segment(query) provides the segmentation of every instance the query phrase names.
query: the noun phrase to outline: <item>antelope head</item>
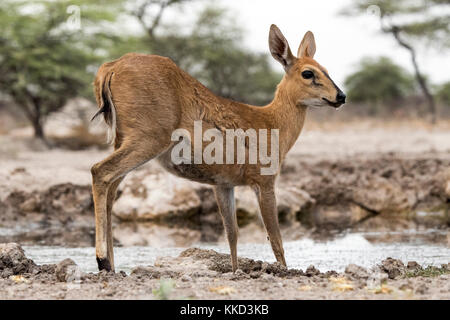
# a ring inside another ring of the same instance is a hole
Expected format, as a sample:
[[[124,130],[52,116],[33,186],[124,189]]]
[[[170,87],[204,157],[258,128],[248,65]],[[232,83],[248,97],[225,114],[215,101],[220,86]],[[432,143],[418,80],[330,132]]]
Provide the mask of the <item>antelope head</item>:
[[[270,29],[269,38],[269,46],[271,54],[277,61],[281,63],[286,73],[278,88],[284,91],[288,96],[289,101],[298,106],[314,106],[319,107],[328,105],[337,108],[345,103],[346,95],[337,86],[330,77],[326,69],[313,59],[316,49],[315,39],[313,33],[309,31],[305,34],[297,52],[297,58],[293,55],[286,39],[280,30],[276,25],[272,25]]]

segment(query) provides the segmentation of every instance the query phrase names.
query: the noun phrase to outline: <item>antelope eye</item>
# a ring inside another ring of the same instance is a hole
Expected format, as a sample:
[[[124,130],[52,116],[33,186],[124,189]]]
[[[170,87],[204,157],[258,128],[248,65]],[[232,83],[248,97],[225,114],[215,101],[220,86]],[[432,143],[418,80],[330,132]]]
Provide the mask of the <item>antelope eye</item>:
[[[314,73],[311,71],[307,70],[302,72],[302,77],[305,79],[310,79],[314,77]]]

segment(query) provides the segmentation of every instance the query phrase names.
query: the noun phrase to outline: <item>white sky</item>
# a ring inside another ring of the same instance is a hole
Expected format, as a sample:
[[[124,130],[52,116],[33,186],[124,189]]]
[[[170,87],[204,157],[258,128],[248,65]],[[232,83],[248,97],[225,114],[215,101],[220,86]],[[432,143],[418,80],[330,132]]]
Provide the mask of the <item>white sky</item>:
[[[377,17],[369,14],[359,17],[347,17],[337,14],[350,4],[351,0],[259,0],[215,0],[215,4],[230,9],[234,17],[246,32],[245,45],[252,50],[269,54],[268,47],[268,33],[271,23],[277,24],[289,42],[293,53],[297,52],[298,46],[305,32],[310,29],[315,35],[317,47],[315,58],[318,62],[328,69],[330,76],[341,86],[345,76],[354,71],[357,64],[362,57],[386,55],[412,72],[409,54],[406,50],[398,46],[393,38],[388,35],[384,35],[379,32],[379,25]],[[450,80],[450,66],[449,51],[443,53],[438,52],[433,49],[419,48],[418,59],[423,72],[428,76],[432,83],[437,84]],[[184,8],[180,17],[180,11],[168,12],[163,20],[167,23],[174,19],[178,22],[195,18],[196,13],[207,4],[210,0],[203,0]],[[282,70],[273,59],[274,66]]]
[[[353,71],[356,64],[363,56],[376,56],[385,55],[390,57],[397,63],[412,71],[409,53],[404,49],[398,46],[392,37],[380,33],[378,21],[376,17],[368,13],[367,16],[355,17],[341,16],[337,13],[350,4],[352,0],[316,0],[312,1],[298,0],[279,0],[275,1],[267,0],[220,0],[219,3],[230,8],[238,13],[237,19],[243,23],[243,27],[248,31],[246,41],[249,47],[257,51],[268,52],[267,44],[268,32],[271,23],[277,24],[289,42],[293,53],[297,52],[298,46],[305,32],[310,29],[315,35],[317,48],[315,59],[329,70],[331,77],[337,82],[341,84],[346,75]],[[450,80],[450,52],[440,53],[432,49],[420,48],[418,59],[423,72],[428,75],[433,83],[439,83]]]

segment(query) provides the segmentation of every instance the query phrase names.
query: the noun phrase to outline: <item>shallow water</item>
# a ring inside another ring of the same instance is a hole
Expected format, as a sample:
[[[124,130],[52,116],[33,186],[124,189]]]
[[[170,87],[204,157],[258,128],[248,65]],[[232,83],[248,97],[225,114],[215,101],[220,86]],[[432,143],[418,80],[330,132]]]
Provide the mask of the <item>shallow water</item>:
[[[284,243],[286,258],[289,268],[295,268],[305,270],[309,265],[313,265],[322,272],[333,270],[342,272],[348,264],[354,263],[369,268],[373,267],[387,257],[399,259],[404,262],[415,261],[422,265],[438,265],[450,262],[450,247],[447,242],[431,243],[424,241],[414,233],[401,233],[409,240],[400,242],[387,243],[368,241],[366,237],[375,238],[384,234],[368,233],[350,233],[329,241],[317,241],[306,239]],[[44,264],[57,263],[66,258],[71,258],[86,272],[97,272],[97,267],[95,257],[95,248],[73,248],[38,246],[24,246],[26,254],[38,264]],[[124,271],[128,273],[135,267],[139,265],[152,265],[159,256],[176,256],[186,248],[127,247],[115,248],[115,257],[116,271]],[[275,261],[270,245],[266,244],[238,244],[238,256],[271,262]],[[229,253],[228,245],[210,245],[202,243],[195,246],[200,248],[213,249],[222,253]]]

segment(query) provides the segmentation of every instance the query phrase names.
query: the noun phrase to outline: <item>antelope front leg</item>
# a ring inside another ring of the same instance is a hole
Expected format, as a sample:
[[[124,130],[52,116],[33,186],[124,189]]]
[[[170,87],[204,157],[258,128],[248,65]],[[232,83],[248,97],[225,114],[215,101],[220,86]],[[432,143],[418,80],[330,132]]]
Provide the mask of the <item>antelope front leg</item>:
[[[278,220],[278,214],[276,205],[276,201],[273,183],[262,186],[257,186],[256,191],[264,224],[268,234],[272,249],[276,258],[278,262],[286,266],[282,241]]]
[[[216,186],[214,189],[217,202],[218,203],[219,211],[222,217],[223,223],[227,237],[229,243],[231,256],[232,270],[234,272],[238,269],[237,254],[237,248],[238,228],[235,207],[234,188],[227,186]]]

